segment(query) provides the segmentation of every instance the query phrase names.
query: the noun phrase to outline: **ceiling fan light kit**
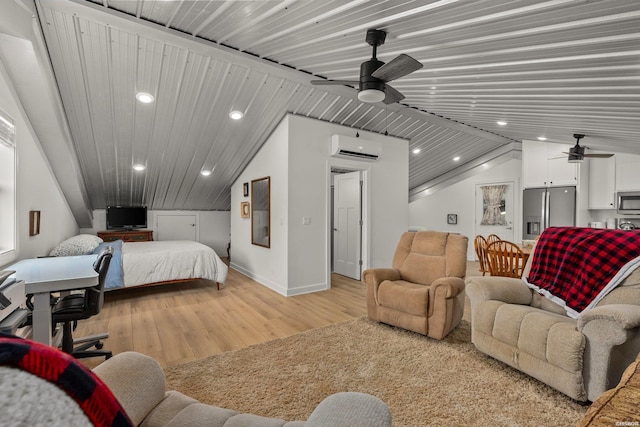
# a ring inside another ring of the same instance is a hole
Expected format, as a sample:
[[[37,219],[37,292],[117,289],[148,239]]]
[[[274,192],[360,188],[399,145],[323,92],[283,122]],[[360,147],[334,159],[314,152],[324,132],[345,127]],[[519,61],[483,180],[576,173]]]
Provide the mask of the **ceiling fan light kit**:
[[[358,101],[366,103],[375,103],[383,101],[385,98],[385,94],[383,91],[376,89],[367,89],[359,91],[358,96]]]

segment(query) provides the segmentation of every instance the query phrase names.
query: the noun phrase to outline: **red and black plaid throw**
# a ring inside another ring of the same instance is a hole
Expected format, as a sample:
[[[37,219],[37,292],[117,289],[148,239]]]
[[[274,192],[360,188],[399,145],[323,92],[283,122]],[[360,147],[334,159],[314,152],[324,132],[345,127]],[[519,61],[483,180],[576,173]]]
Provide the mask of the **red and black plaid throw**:
[[[77,402],[92,423],[96,426],[132,426],[132,423],[115,397],[103,382],[88,369],[71,356],[54,348],[32,341],[3,334],[0,337],[0,365],[12,366],[27,371],[56,385],[63,390]]]
[[[535,285],[565,302],[567,307],[579,313],[604,292],[608,292],[612,287],[605,289],[624,266],[640,256],[640,231],[629,231],[609,229],[598,229],[574,227],[549,227],[543,232],[536,245],[531,270],[527,279],[528,283]]]

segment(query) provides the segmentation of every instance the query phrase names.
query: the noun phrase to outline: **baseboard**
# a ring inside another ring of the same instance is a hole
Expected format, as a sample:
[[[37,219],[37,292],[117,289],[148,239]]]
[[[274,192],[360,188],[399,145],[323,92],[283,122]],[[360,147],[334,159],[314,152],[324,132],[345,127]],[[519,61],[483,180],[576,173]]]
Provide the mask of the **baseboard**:
[[[287,287],[260,276],[251,271],[248,270],[244,267],[231,262],[230,267],[240,272],[246,276],[268,288],[286,297],[316,292],[330,289],[330,284],[326,283],[321,283],[302,286],[294,288],[287,288]]]

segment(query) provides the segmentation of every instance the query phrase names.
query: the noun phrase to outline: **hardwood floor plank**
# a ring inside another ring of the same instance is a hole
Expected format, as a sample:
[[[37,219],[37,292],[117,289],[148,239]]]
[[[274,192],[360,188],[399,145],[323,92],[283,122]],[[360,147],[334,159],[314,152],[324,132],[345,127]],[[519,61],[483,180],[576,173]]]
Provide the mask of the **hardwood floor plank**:
[[[126,351],[135,351],[152,356],[164,367],[181,363],[295,334],[308,330],[366,315],[366,289],[363,283],[338,275],[332,275],[332,288],[325,291],[289,297],[285,297],[252,280],[235,270],[229,269],[229,278],[218,292],[212,282],[203,280],[147,287],[110,291],[105,294],[105,304],[100,314],[79,323],[74,335],[78,337],[108,331],[110,335],[104,346],[115,354]],[[103,359],[96,358],[82,360],[89,367],[97,366]],[[468,275],[477,275],[477,263],[469,263]],[[465,318],[469,318],[468,308],[465,307]]]

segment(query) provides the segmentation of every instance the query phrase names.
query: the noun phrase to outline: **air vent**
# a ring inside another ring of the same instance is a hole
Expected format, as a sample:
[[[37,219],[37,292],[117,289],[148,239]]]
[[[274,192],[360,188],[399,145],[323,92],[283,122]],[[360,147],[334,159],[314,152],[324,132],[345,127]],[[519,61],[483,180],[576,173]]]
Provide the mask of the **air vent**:
[[[373,161],[378,160],[381,154],[381,144],[376,141],[367,140],[363,138],[354,138],[341,135],[333,135],[331,141],[331,155],[335,157],[351,158],[352,159]]]

